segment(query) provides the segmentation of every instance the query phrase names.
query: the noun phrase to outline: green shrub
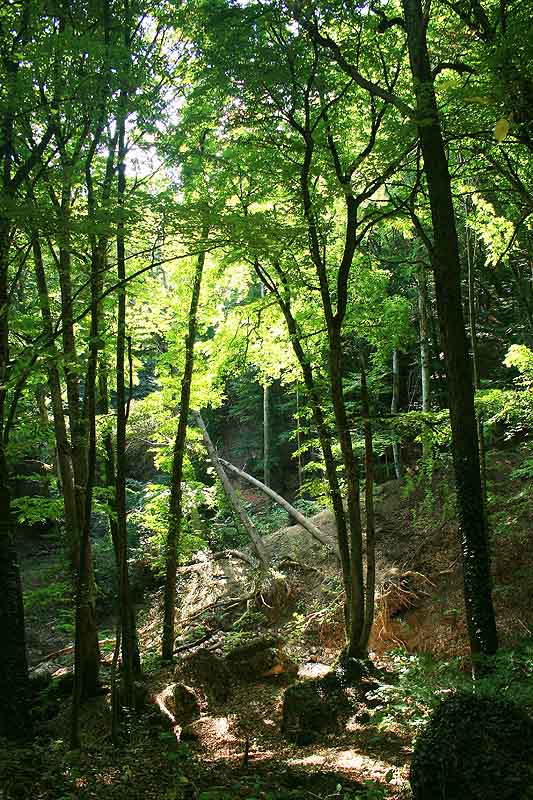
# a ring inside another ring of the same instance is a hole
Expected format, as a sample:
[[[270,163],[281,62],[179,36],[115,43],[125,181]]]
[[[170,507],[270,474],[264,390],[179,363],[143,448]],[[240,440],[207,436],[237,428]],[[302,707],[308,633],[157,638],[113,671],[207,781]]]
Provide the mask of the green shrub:
[[[533,721],[521,708],[504,700],[462,692],[448,698],[441,703],[416,741],[411,766],[410,779],[414,800],[434,800],[441,797],[450,800],[529,800],[533,797]]]

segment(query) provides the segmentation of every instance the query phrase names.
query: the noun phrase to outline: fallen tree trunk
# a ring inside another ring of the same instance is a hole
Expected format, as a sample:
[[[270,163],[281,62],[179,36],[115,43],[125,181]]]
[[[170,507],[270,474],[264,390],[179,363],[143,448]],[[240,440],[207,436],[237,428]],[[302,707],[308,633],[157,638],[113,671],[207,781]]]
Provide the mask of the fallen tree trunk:
[[[229,560],[233,558],[243,561],[253,568],[257,568],[257,562],[249,555],[241,551],[233,549],[213,553],[211,553],[207,559],[192,561],[181,566],[177,570],[178,573],[185,573],[191,571],[198,571],[204,566],[208,564],[212,561]]]
[[[247,514],[224,470],[221,465],[221,460],[217,455],[214,447],[200,413],[194,410],[193,415],[202,433],[205,444],[209,454],[210,459],[214,466],[226,494],[235,513],[239,518],[250,537],[254,548],[261,563],[264,568],[268,568],[269,564],[269,558],[267,552],[260,535]]]
[[[284,509],[321,544],[338,554],[338,550],[335,544],[325,536],[323,532],[281,496],[254,477],[236,467],[223,459],[219,459],[220,463],[227,468],[252,485],[260,489]]]

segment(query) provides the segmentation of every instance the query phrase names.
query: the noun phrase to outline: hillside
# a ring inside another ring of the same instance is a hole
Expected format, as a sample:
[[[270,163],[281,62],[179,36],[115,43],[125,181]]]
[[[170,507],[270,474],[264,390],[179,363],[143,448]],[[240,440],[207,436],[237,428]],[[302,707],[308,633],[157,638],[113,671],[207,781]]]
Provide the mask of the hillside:
[[[255,780],[265,798],[358,797],[339,794],[338,784],[355,794],[357,786],[371,780],[374,793],[360,796],[404,798],[413,736],[430,706],[429,696],[463,680],[461,662],[467,663],[468,643],[461,605],[462,578],[449,477],[435,474],[432,496],[424,486],[394,481],[377,486],[377,613],[371,639],[371,657],[376,669],[371,693],[343,724],[304,743],[290,742],[281,733],[283,692],[296,673],[303,681],[327,674],[344,643],[340,580],[336,556],[317,543],[299,525],[285,526],[263,538],[272,561],[270,574],[262,577],[241,557],[216,558],[201,553],[192,564],[180,567],[178,587],[179,612],[176,669],[157,666],[161,628],[161,594],[147,592],[140,606],[140,633],[143,663],[148,679],[142,714],[127,752],[128,771],[118,767],[111,750],[100,751],[100,736],[108,737],[109,696],[93,701],[84,713],[87,752],[66,777],[52,776],[67,793],[76,785],[76,797],[232,798],[248,797]],[[489,491],[492,526],[494,589],[500,639],[504,647],[521,648],[533,625],[532,592],[530,488],[528,450],[522,446],[490,452]],[[72,663],[72,649],[38,665],[45,643],[69,645],[58,629],[60,603],[29,624],[34,672],[47,671],[64,681]],[[259,638],[280,642],[278,655],[266,671],[261,660],[252,660],[244,677],[234,669],[228,686],[217,693],[217,664],[235,649]],[[40,729],[46,739],[63,740],[68,728],[68,700],[45,705]],[[183,719],[170,698],[177,677],[196,691],[200,716],[192,722]],[[332,541],[335,532],[331,513],[323,510],[312,519]],[[37,778],[33,798],[53,798],[49,788]],[[160,785],[161,769],[170,775],[173,795]],[[110,666],[114,637],[108,636],[102,645]],[[33,556],[24,560],[26,580],[32,579]],[[24,797],[31,770],[22,780],[23,794],[14,792],[8,797]],[[176,787],[174,767],[179,768],[181,787]],[[532,670],[533,662],[525,660],[520,669]]]

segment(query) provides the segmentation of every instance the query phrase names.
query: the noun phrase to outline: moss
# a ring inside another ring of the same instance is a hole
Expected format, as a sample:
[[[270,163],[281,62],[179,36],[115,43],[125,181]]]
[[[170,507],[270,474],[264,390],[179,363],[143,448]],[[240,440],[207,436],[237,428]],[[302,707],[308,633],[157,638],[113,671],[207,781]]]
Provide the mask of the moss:
[[[299,744],[307,744],[317,739],[320,733],[325,732],[335,731],[354,709],[355,705],[353,696],[350,688],[343,684],[334,670],[333,671],[321,678],[298,682],[285,691],[283,701],[283,708],[282,731],[287,738]]]
[[[465,693],[460,693],[446,700],[437,708],[423,732],[416,741],[411,767],[410,779],[414,800],[435,800],[442,797],[450,800],[533,800],[533,722],[522,709],[509,702]]]
[[[232,642],[225,643],[226,661],[232,675],[238,679],[249,680],[256,680],[261,677],[278,674],[293,675],[297,673],[297,667],[286,654],[281,646],[278,638],[270,636],[255,636],[248,634],[239,634],[239,639],[236,643],[232,635]]]
[[[199,686],[210,701],[217,703],[226,701],[230,690],[230,672],[224,660],[208,650],[200,650],[184,658],[181,664],[176,671],[176,676],[180,681],[183,677],[194,686]]]

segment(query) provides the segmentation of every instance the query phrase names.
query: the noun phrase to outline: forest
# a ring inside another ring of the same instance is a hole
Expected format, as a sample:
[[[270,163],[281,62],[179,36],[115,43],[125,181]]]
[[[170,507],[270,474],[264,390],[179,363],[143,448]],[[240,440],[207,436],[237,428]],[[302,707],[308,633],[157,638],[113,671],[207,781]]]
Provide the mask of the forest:
[[[1,800],[387,800],[533,800],[533,67],[530,0],[122,0],[1,0],[0,17],[0,794]]]

